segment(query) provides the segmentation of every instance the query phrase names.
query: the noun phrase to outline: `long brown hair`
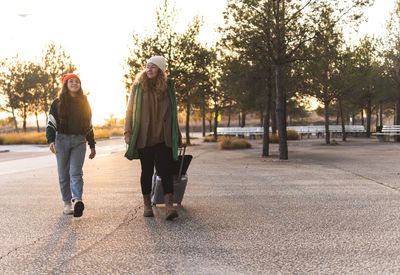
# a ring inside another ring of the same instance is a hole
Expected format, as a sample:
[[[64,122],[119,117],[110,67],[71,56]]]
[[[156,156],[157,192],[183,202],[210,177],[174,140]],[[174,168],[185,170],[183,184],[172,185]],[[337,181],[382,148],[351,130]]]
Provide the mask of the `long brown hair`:
[[[59,102],[58,109],[58,114],[60,126],[59,129],[62,133],[67,131],[68,127],[68,118],[69,106],[71,103],[72,97],[69,92],[67,84],[68,84],[68,79],[63,85],[61,90],[58,95]],[[79,107],[83,112],[83,116],[81,122],[81,128],[83,134],[85,130],[90,124],[91,122],[91,113],[89,104],[87,98],[84,94],[81,86],[78,92],[77,98],[79,102]]]
[[[151,79],[147,77],[146,70],[142,71],[136,75],[134,83],[135,85],[140,84],[143,88],[145,92],[151,91],[155,92],[158,96],[166,96],[167,82],[167,74],[162,71],[162,70],[158,68],[158,74],[156,78],[155,79]]]

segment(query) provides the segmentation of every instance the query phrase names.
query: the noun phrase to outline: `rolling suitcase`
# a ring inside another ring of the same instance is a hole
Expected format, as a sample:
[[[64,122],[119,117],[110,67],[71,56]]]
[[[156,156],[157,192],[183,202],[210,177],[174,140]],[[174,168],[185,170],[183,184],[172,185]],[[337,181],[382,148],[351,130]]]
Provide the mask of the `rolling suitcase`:
[[[192,157],[191,155],[185,155],[186,145],[183,145],[183,153],[181,148],[178,160],[174,162],[173,171],[173,188],[174,192],[173,197],[173,203],[181,204],[188,180],[187,173],[186,173]],[[151,196],[152,203],[153,205],[160,204],[164,203],[164,199],[163,188],[161,181],[161,177],[157,175],[157,170],[153,176]]]

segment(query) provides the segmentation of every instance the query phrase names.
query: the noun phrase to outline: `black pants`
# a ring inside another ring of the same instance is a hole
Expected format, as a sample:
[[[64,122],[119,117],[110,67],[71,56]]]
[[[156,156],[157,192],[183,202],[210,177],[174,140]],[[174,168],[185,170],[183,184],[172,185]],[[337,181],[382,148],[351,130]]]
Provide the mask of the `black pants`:
[[[163,189],[164,194],[173,193],[173,183],[172,166],[173,162],[172,155],[172,149],[168,147],[163,143],[148,147],[142,149],[138,149],[142,172],[141,173],[141,187],[143,195],[147,195],[151,193],[152,183],[152,178],[154,171],[155,166],[157,173],[161,178]]]

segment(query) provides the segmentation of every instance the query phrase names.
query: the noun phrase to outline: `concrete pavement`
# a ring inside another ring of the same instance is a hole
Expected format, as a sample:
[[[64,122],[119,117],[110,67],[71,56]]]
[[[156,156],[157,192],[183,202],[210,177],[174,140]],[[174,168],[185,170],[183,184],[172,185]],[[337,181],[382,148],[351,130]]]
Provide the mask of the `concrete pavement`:
[[[164,221],[164,206],[157,206],[154,219],[142,217],[142,205],[139,182],[140,170],[139,162],[124,160],[122,140],[99,141],[99,150],[104,152],[93,160],[87,160],[84,169],[84,199],[86,206],[83,218],[63,217],[55,164],[42,165],[38,160],[38,168],[5,173],[2,165],[0,177],[0,274],[14,274],[69,273],[76,274],[277,274],[310,273],[327,274],[350,273],[354,274],[400,273],[400,215],[399,144],[378,142],[373,139],[355,139],[339,146],[322,146],[322,139],[297,141],[289,143],[290,161],[277,161],[277,145],[272,146],[272,158],[261,159],[261,140],[251,141],[254,149],[234,151],[217,151],[217,144],[205,144],[189,147],[187,151],[195,156],[189,171],[189,184],[179,211],[180,217],[174,222]],[[0,163],[26,163],[26,159],[16,152],[0,153]],[[37,158],[55,158],[44,151],[38,153]],[[30,153],[29,163],[35,162],[35,155]]]

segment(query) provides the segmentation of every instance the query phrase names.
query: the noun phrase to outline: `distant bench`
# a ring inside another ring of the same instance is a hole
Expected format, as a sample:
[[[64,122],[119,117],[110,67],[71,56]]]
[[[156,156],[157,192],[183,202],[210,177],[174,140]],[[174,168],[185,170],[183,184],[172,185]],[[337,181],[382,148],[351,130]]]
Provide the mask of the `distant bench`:
[[[246,137],[254,138],[257,136],[263,136],[264,132],[264,127],[217,127],[217,135],[230,136]],[[325,125],[319,125],[317,126],[288,126],[286,130],[294,130],[302,137],[307,135],[309,139],[313,135],[317,137],[324,136],[325,132]],[[366,132],[364,126],[360,125],[345,125],[345,132],[356,135],[361,134]],[[340,135],[342,133],[342,129],[341,125],[329,125],[329,133]],[[270,126],[270,132],[272,131]]]
[[[217,133],[218,135],[229,136],[235,136],[242,137],[246,136],[251,137],[259,136],[264,134],[264,128],[262,127],[217,127]]]
[[[384,125],[381,132],[371,134],[377,136],[378,140],[381,141],[390,141],[391,136],[392,137],[395,137],[400,135],[400,125]]]

